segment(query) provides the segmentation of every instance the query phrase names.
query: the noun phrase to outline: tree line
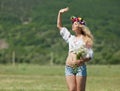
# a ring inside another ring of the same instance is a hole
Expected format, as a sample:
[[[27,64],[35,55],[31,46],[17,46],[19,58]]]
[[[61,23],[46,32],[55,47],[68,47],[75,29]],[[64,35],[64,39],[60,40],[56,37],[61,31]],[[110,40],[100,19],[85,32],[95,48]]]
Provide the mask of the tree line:
[[[87,21],[87,25],[90,29],[94,37],[94,48],[93,46],[94,53],[94,57],[91,62],[88,63],[91,64],[119,64],[120,62],[119,55],[120,57],[120,43],[118,42],[120,37],[119,34],[120,34],[119,27],[119,18],[120,20],[119,11],[119,5],[120,1],[119,0],[113,1],[115,0],[107,0],[103,1],[97,0],[73,0],[75,1],[65,0],[64,1],[56,0],[51,1],[45,0],[0,0],[0,63],[4,64],[11,63],[23,63],[44,64],[64,64],[67,54],[68,50],[68,46],[63,40],[60,35],[58,30],[56,27],[56,22],[57,14],[59,10],[60,9],[67,6],[70,8],[70,11],[64,15],[63,16],[63,25],[67,27],[70,31],[72,34],[71,27],[70,16],[74,15],[77,16],[81,16]]]

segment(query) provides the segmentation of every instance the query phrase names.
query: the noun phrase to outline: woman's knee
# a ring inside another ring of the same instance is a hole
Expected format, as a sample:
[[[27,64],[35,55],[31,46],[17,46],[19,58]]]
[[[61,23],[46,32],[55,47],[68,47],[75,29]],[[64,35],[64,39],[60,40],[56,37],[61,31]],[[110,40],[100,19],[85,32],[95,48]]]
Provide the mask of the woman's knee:
[[[69,89],[69,91],[76,91],[76,89]]]
[[[77,87],[76,89],[76,86],[71,86],[67,89],[69,89],[69,91],[76,91]]]
[[[85,89],[83,88],[79,88],[75,91],[85,91]]]
[[[69,91],[76,91],[76,87],[69,87]]]

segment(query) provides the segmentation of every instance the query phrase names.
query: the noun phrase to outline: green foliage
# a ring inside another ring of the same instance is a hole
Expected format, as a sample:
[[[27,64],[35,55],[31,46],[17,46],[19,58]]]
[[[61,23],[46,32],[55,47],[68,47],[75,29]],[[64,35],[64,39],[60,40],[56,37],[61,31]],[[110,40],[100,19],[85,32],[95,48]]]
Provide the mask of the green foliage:
[[[59,34],[59,32],[57,28],[56,27],[56,21],[58,10],[67,6],[70,7],[70,11],[63,15],[63,25],[68,27],[68,29],[71,29],[70,17],[73,15],[82,17],[87,21],[87,25],[91,30],[92,34],[93,34],[95,39],[94,48],[94,57],[90,63],[91,64],[119,64],[120,62],[119,58],[120,52],[120,43],[118,42],[120,37],[120,30],[119,26],[120,18],[119,5],[120,1],[118,0],[103,0],[105,1],[97,0],[63,0],[65,1],[57,0],[51,0],[53,1],[45,0],[0,0],[0,40],[4,39],[7,43],[8,44],[8,48],[6,49],[0,48],[0,63],[11,63],[13,59],[13,51],[15,51],[15,62],[18,63],[30,63],[45,64],[49,64],[52,62],[55,64],[63,64],[65,63],[65,59],[67,55],[68,46],[63,40]]]

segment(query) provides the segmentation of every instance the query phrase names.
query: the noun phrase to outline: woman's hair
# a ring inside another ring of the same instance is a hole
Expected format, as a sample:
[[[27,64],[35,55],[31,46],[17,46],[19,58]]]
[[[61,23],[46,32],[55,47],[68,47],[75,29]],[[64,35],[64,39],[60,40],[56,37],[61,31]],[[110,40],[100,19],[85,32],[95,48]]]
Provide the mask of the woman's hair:
[[[77,17],[73,16],[69,19],[71,19],[72,23],[77,22],[80,24],[79,27],[82,33],[85,37],[86,43],[88,42],[92,47],[93,43],[93,36],[90,31],[88,27],[87,28],[86,23],[84,19],[80,17]]]
[[[91,45],[92,47],[93,43],[93,38],[94,40],[93,36],[90,31],[88,27],[84,25],[81,26],[83,27],[80,27],[82,31],[82,33],[85,37],[86,38],[86,42],[89,42]]]

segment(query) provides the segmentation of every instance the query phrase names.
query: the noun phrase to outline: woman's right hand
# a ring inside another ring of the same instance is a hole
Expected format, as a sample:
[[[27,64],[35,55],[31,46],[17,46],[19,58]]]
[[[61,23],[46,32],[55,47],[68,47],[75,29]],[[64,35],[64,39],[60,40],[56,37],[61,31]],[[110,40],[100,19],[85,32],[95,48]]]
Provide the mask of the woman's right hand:
[[[66,8],[60,9],[59,13],[61,13],[61,14],[66,12],[70,9],[67,7]]]

